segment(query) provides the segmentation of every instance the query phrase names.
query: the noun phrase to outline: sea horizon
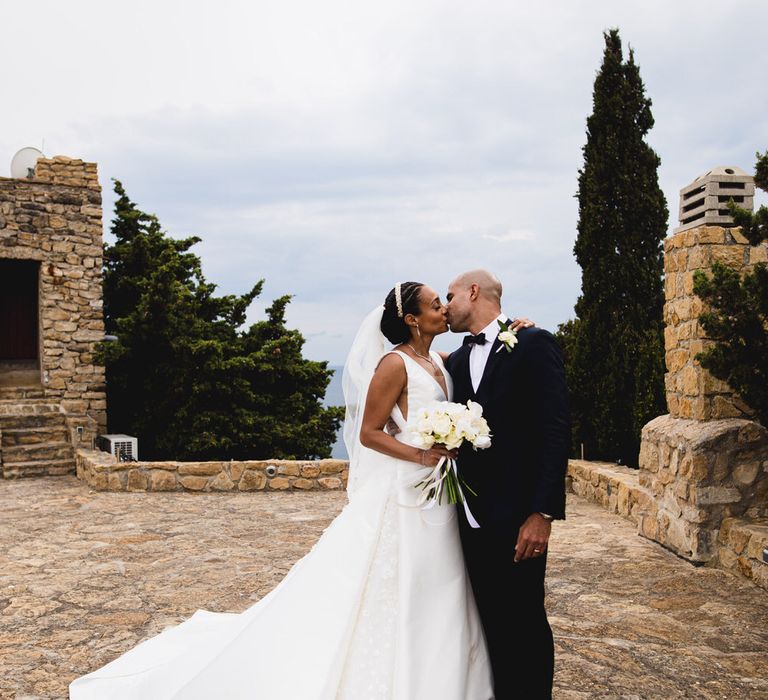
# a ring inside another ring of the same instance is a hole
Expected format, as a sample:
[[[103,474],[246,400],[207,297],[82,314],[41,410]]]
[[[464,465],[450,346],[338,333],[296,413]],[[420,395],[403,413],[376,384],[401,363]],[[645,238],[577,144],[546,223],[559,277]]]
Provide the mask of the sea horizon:
[[[328,386],[326,392],[323,402],[323,406],[344,406],[344,400],[342,382],[343,365],[329,365],[329,369],[333,370],[334,373]],[[333,446],[331,456],[335,459],[348,459],[348,453],[343,440],[343,424],[342,422],[337,433],[336,440]]]

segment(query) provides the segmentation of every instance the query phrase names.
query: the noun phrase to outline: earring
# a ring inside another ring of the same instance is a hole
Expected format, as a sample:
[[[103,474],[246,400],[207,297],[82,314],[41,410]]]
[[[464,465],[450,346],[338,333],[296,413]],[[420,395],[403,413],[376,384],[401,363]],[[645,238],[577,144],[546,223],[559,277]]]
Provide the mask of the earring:
[[[416,324],[416,328],[418,337],[421,338],[421,336],[420,329],[418,324]]]

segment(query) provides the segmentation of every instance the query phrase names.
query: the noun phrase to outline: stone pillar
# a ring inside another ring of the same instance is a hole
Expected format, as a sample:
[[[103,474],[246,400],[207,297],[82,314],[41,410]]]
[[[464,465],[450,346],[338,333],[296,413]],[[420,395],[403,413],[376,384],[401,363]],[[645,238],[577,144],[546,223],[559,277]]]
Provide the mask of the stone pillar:
[[[703,303],[693,292],[693,278],[696,271],[709,269],[717,261],[743,273],[756,262],[766,257],[766,247],[752,248],[738,230],[714,226],[702,226],[674,234],[665,241],[665,345],[667,372],[665,379],[668,408],[670,416],[700,420],[727,418],[748,418],[752,415],[749,407],[737,397],[728,384],[715,378],[694,359],[696,354],[711,345],[699,323]]]
[[[715,553],[717,533],[724,517],[768,517],[768,431],[750,419],[751,411],[734,393],[726,383],[712,377],[695,359],[695,355],[711,345],[699,323],[703,303],[693,292],[693,275],[696,270],[708,270],[715,261],[744,273],[756,263],[768,259],[768,246],[751,247],[737,229],[708,225],[677,231],[665,241],[665,308],[666,394],[669,413],[652,420],[643,428],[640,458],[640,485],[650,490],[655,499],[639,521],[641,534],[666,546],[685,558],[698,562],[708,561]]]

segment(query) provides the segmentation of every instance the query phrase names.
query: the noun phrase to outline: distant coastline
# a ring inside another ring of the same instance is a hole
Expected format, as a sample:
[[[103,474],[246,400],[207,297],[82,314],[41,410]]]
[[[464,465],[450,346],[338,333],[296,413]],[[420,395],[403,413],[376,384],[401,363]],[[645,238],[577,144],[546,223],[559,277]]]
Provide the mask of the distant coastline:
[[[342,385],[342,378],[343,366],[329,366],[334,372],[326,392],[325,398],[323,402],[323,406],[344,406],[344,399]],[[343,423],[337,434],[337,438],[332,450],[332,457],[335,459],[348,459],[348,454],[343,439]]]

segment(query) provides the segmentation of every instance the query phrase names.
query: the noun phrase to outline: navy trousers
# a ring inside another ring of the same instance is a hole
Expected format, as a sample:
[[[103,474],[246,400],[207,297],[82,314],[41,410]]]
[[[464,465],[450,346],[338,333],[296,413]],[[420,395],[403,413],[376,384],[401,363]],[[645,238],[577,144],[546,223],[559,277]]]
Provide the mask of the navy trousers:
[[[494,680],[495,700],[551,700],[554,668],[554,648],[553,637],[544,606],[545,588],[546,554],[514,564],[514,549],[518,531],[500,532],[487,528],[471,529],[460,512],[459,517],[461,537],[465,560],[488,645]]]

